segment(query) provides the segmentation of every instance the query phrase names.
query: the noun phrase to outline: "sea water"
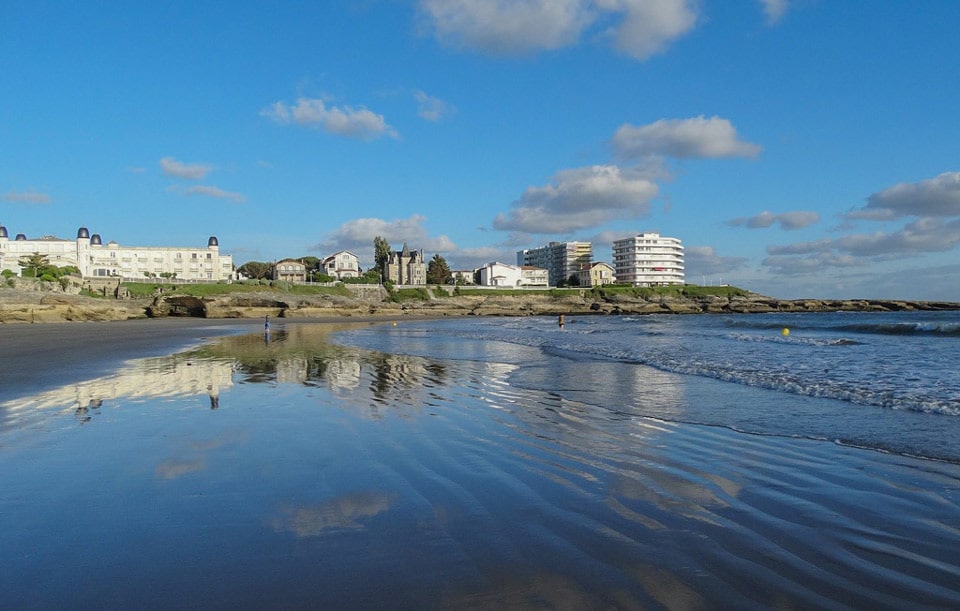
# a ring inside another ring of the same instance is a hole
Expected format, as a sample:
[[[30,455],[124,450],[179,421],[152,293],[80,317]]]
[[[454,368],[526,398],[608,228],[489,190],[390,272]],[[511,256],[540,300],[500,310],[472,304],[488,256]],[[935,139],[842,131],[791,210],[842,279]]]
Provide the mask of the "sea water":
[[[268,333],[228,337],[180,354],[133,361],[113,374],[0,403],[0,607],[5,608],[685,608],[943,608],[960,606],[960,480],[957,313],[719,316],[569,317],[561,330],[555,318],[475,318],[337,326],[278,321]]]
[[[923,457],[960,461],[960,312],[751,314],[739,315],[568,316],[562,330],[553,318],[462,319],[359,330],[339,336],[341,342],[398,353],[446,359],[496,359],[511,349],[494,347],[496,343],[534,348],[534,353],[517,352],[510,384],[592,403],[615,412],[731,428],[748,433],[816,438]],[[728,384],[707,387],[707,396],[691,397],[690,378],[722,381]]]

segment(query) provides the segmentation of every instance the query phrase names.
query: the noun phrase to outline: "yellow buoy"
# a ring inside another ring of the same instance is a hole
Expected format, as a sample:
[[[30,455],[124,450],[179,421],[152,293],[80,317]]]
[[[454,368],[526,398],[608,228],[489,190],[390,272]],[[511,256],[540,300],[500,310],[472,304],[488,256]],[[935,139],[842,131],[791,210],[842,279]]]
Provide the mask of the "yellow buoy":
[[[781,332],[781,335],[785,337],[789,335],[790,334],[790,330],[787,328],[783,328]]]
[[[396,324],[398,323],[394,322],[392,324],[394,327],[398,325]]]

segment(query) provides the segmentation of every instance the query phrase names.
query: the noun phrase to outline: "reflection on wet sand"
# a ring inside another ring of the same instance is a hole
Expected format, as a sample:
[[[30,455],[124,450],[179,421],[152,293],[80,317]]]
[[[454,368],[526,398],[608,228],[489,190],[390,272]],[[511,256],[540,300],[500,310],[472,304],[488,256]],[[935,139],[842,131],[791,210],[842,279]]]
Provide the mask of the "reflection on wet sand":
[[[188,474],[202,471],[206,469],[208,464],[207,457],[210,452],[224,446],[247,440],[244,434],[230,433],[222,437],[203,441],[197,441],[181,444],[174,450],[176,455],[166,459],[159,464],[155,471],[157,477],[166,480],[173,480]]]
[[[356,529],[364,528],[361,519],[372,517],[388,511],[396,499],[396,495],[383,493],[378,491],[367,491],[344,495],[318,505],[305,505],[280,509],[279,515],[273,522],[274,529],[278,532],[292,532],[299,538],[318,536],[329,530]]]
[[[141,359],[128,362],[124,369],[113,375],[66,386],[35,395],[0,404],[0,410],[7,412],[7,419],[27,410],[36,409],[71,408],[81,423],[87,422],[105,406],[116,406],[121,400],[130,401],[157,398],[172,399],[196,395],[209,397],[211,407],[217,407],[221,390],[232,387],[233,368],[230,362],[197,359],[187,355],[180,354],[170,356]]]
[[[330,334],[358,324],[347,324],[302,324],[283,326],[272,331],[268,343],[258,334],[227,337],[193,350],[169,356],[134,360],[127,363],[123,369],[112,375],[66,386],[36,395],[0,404],[0,413],[4,413],[4,425],[14,424],[24,412],[32,410],[70,407],[80,423],[90,422],[103,406],[118,407],[122,402],[159,398],[206,396],[209,408],[215,410],[223,406],[221,396],[238,383],[290,384],[325,387],[338,396],[351,395],[366,382],[370,391],[369,399],[374,409],[370,415],[378,418],[380,406],[420,406],[423,389],[445,384],[446,366],[420,358],[370,352],[333,345],[327,341]]]
[[[194,472],[200,471],[206,468],[206,461],[204,457],[198,457],[188,460],[183,460],[172,458],[165,460],[157,467],[156,472],[159,477],[163,479],[175,479],[183,475]]]
[[[267,345],[254,335],[228,337],[200,349],[195,353],[200,356],[234,361],[238,383],[268,383],[324,386],[336,394],[357,390],[368,379],[372,402],[380,404],[416,404],[423,387],[444,385],[447,374],[445,365],[421,358],[364,351],[332,344],[329,340],[331,334],[370,323],[306,324],[287,325],[271,331],[270,341]]]

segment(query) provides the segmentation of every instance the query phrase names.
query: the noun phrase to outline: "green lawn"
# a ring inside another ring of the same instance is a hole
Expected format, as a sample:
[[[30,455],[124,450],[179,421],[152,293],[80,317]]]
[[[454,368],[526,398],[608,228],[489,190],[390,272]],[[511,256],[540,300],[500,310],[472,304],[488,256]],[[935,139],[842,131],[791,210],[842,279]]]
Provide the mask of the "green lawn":
[[[331,295],[350,296],[349,291],[341,285],[334,286],[295,285],[287,283],[279,283],[273,286],[258,284],[243,284],[239,283],[225,284],[195,284],[191,283],[179,284],[166,284],[127,282],[122,285],[127,289],[133,297],[148,297],[153,295],[158,287],[163,289],[166,295],[176,294],[202,297],[254,292],[303,295]]]

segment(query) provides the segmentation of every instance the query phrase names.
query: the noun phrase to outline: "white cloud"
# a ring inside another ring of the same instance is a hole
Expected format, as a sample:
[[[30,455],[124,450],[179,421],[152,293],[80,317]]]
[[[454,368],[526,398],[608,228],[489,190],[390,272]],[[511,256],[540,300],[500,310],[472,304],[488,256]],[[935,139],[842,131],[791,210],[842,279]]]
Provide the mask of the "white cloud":
[[[373,241],[375,237],[382,236],[390,243],[392,248],[400,249],[405,242],[410,248],[423,249],[425,253],[446,253],[456,250],[456,245],[445,235],[431,238],[423,224],[427,219],[423,216],[415,214],[406,219],[397,219],[389,221],[378,218],[361,218],[348,221],[327,235],[325,239],[310,249],[328,254],[341,250],[349,250],[358,256],[361,260],[369,262],[373,260]]]
[[[511,264],[516,262],[516,250],[503,245],[500,246],[486,246],[451,250],[445,256],[449,264],[455,269],[472,270],[493,261],[498,261]]]
[[[687,246],[684,250],[684,262],[686,275],[692,282],[705,276],[713,276],[719,274],[725,274],[743,268],[747,263],[747,259],[742,257],[727,257],[718,255],[713,246]]]
[[[635,218],[649,214],[649,202],[657,196],[659,189],[657,185],[639,173],[610,165],[599,165],[560,171],[553,178],[550,185],[527,188],[519,200],[514,202],[510,214],[500,214],[493,220],[493,227],[498,230],[519,231],[535,234],[559,234],[597,226],[614,219]]]
[[[50,196],[44,193],[33,191],[21,191],[23,192],[7,191],[2,197],[3,201],[36,204],[47,204],[51,202]]]
[[[693,2],[686,0],[600,0],[596,3],[601,7],[624,13],[619,26],[612,29],[607,33],[613,40],[614,47],[622,53],[639,60],[643,60],[665,49],[668,44],[693,29],[698,19],[698,13]]]
[[[434,35],[440,42],[449,46],[499,55],[513,55],[556,49],[576,44],[591,27],[603,29],[602,37],[610,40],[617,50],[637,59],[643,60],[664,49],[669,43],[688,32],[695,26],[699,16],[695,0],[420,0],[420,9]]]
[[[453,47],[473,49],[500,55],[510,55],[563,47],[576,43],[583,28],[593,20],[585,0],[420,0],[421,10],[430,23],[437,39],[442,43]]]
[[[868,196],[866,206],[852,211],[845,216],[849,219],[872,220],[892,220],[906,216],[950,217],[960,216],[960,172],[945,172],[933,178],[914,183],[900,183]]]
[[[798,211],[775,214],[765,211],[752,217],[743,217],[731,220],[727,223],[732,226],[744,226],[751,229],[760,228],[768,228],[775,224],[779,224],[782,230],[795,230],[807,227],[820,221],[820,216],[816,212],[810,211]]]
[[[766,15],[768,24],[773,25],[779,22],[783,17],[789,8],[789,4],[788,0],[760,0],[764,14]]]
[[[295,106],[279,101],[262,110],[260,114],[284,125],[293,124],[321,128],[329,133],[341,136],[370,140],[385,135],[396,137],[397,134],[393,128],[387,124],[383,116],[364,108],[355,109],[349,106],[338,107],[334,106],[328,107],[323,100],[316,98],[298,98]]]
[[[677,158],[710,158],[755,157],[761,150],[761,146],[739,140],[735,129],[729,120],[718,117],[707,118],[701,116],[688,119],[662,119],[648,125],[634,126],[626,123],[617,129],[611,141],[615,154],[622,159],[634,159],[652,156],[665,156]]]
[[[200,185],[196,185],[188,188],[183,192],[187,195],[200,195],[223,199],[229,199],[238,203],[246,202],[246,197],[239,193],[226,191],[214,186]]]
[[[454,110],[451,106],[442,100],[428,95],[424,92],[418,90],[414,92],[414,96],[418,104],[418,116],[429,121],[438,121],[452,114]]]
[[[201,164],[189,164],[178,161],[172,157],[164,157],[159,162],[163,174],[180,178],[194,180],[201,180],[213,169],[210,166]]]
[[[828,253],[817,253],[799,257],[773,255],[764,259],[760,264],[770,268],[773,273],[784,275],[800,275],[807,274],[822,275],[828,268],[837,268],[858,267],[867,265],[867,260],[849,255],[842,255],[826,252]]]
[[[817,273],[818,268],[864,265],[871,261],[886,261],[931,253],[950,251],[960,245],[960,219],[949,221],[926,217],[908,224],[898,231],[848,235],[837,238],[766,247],[770,256],[763,261],[763,265],[771,267],[782,273]]]

